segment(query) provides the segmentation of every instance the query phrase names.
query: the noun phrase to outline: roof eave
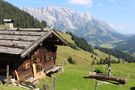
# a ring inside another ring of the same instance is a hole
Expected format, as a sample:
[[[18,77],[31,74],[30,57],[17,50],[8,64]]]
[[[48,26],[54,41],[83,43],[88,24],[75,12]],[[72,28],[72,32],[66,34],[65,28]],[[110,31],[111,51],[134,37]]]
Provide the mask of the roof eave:
[[[33,43],[27,48],[21,52],[21,56],[22,58],[26,56],[28,54],[34,49],[36,48],[34,47],[36,47],[48,37],[51,33],[51,32],[50,30],[47,34],[46,36],[46,33],[44,34],[37,40]]]
[[[62,38],[59,34],[60,33],[55,32],[57,31],[52,31],[63,43],[64,47],[65,46],[67,45],[67,41]]]
[[[46,34],[47,33],[44,34],[37,40],[33,43],[27,48],[21,52],[21,56],[22,58],[29,54],[32,50],[33,50],[42,42],[48,37],[49,37],[49,35],[53,33],[54,34],[63,42],[63,45],[67,45],[67,42],[55,31],[51,30]]]

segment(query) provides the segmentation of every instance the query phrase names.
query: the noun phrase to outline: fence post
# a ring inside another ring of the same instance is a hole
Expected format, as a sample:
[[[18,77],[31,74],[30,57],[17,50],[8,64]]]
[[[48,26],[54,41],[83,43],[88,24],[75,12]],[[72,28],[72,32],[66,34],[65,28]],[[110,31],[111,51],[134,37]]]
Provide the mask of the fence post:
[[[56,90],[56,79],[57,78],[53,77],[53,90]]]
[[[98,90],[98,82],[99,81],[95,80],[95,90]]]
[[[6,74],[7,84],[9,84],[9,65],[7,65],[6,68]]]
[[[111,67],[111,58],[109,54],[108,63],[108,76],[111,76],[111,70],[112,72]]]

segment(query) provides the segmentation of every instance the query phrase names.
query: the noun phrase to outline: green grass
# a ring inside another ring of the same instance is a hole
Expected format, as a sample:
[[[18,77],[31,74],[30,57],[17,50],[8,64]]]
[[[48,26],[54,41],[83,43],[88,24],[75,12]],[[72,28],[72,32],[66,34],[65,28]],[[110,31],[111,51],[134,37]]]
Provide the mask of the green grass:
[[[135,63],[129,63],[131,64],[126,63],[128,64],[114,64],[112,67],[112,71],[113,69],[112,73],[113,75],[119,77],[123,78],[127,78],[127,82],[126,85],[122,86],[112,85],[110,84],[108,88],[113,88],[108,90],[130,90],[131,87],[135,87],[135,80],[134,82],[135,76],[135,66],[134,68],[135,64]],[[106,85],[101,86],[104,87],[104,88],[108,86]],[[100,67],[98,66],[97,66],[95,67]],[[101,67],[106,67],[104,66],[103,66]],[[114,88],[116,89],[113,89]]]
[[[106,48],[114,48],[116,44],[122,41],[123,40],[113,40],[115,41],[108,42],[100,45],[101,47]]]
[[[27,90],[16,86],[10,85],[2,85],[1,83],[0,88],[0,90]]]
[[[67,46],[59,46],[57,52],[57,60],[56,60],[58,64],[62,64],[67,63],[67,59],[70,55],[77,63],[78,64],[91,64],[92,61],[96,62],[100,60],[101,58],[104,59],[109,56],[109,55],[105,53],[100,51],[101,50],[94,49],[94,51],[97,55],[90,53],[81,49],[79,50],[75,50]],[[68,41],[66,42],[69,42],[73,44],[75,44],[73,40],[72,40],[70,35],[65,33],[61,33],[59,32],[60,35],[66,40]],[[113,56],[111,56],[112,59],[116,61],[119,59]],[[93,58],[90,56],[93,55]]]
[[[106,67],[106,65],[98,65],[94,66],[82,65],[67,65],[65,66],[65,70],[64,72],[55,74],[56,79],[57,78],[56,82],[57,82],[56,84],[57,90],[94,90],[95,80],[89,79],[85,79],[82,77],[87,76],[88,76],[88,72],[97,67],[107,68]],[[124,85],[117,85],[109,83],[105,84],[103,83],[99,83],[98,88],[98,90],[130,90],[131,87],[135,87],[135,80],[134,82],[135,76],[135,64],[113,64],[112,67],[112,75],[118,77],[123,78],[127,78],[127,83]],[[42,86],[45,83],[49,84],[52,89],[53,78],[46,78],[44,82],[44,80],[38,84],[40,85],[38,86]]]
[[[58,32],[59,35],[63,37],[61,38],[65,38],[64,39],[68,41],[66,42],[70,42],[70,43],[75,45],[75,43],[71,38],[72,36],[66,33],[64,33]]]
[[[58,47],[57,57],[57,61],[56,59],[57,64],[63,64],[61,65],[68,63],[67,60],[67,59],[70,55],[74,61],[75,59],[76,64],[90,64],[93,59],[92,57],[91,59],[91,56],[92,54],[88,52],[81,50],[75,50],[71,48],[66,46],[61,46],[63,47]],[[94,55],[92,56],[97,57],[98,60],[98,57]]]
[[[100,46],[104,48],[112,48],[114,47],[110,44],[101,44]]]

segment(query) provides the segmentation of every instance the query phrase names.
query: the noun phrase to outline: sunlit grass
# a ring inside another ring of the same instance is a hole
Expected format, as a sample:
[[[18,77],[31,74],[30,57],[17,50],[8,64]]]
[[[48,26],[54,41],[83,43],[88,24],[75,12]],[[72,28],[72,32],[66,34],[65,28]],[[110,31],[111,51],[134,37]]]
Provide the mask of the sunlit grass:
[[[101,67],[106,68],[106,65],[98,65],[94,66],[82,65],[67,65],[65,66],[65,70],[64,72],[55,74],[56,80],[57,90],[94,90],[95,84],[95,80],[89,79],[85,79],[82,77],[87,76],[88,76],[88,72],[91,71],[91,68]],[[117,85],[109,83],[105,84],[104,83],[100,83],[98,86],[98,90],[130,90],[131,87],[135,87],[135,80],[134,82],[135,76],[135,64],[113,64],[112,67],[112,75],[116,77],[123,78],[127,78],[127,83],[124,85]],[[53,78],[46,78],[45,81],[41,81],[43,82],[39,84],[41,84],[46,82],[47,83],[48,81],[48,83],[51,87],[52,89],[53,83]]]
[[[2,85],[1,83],[0,88],[0,90],[27,90],[16,86],[10,85]]]

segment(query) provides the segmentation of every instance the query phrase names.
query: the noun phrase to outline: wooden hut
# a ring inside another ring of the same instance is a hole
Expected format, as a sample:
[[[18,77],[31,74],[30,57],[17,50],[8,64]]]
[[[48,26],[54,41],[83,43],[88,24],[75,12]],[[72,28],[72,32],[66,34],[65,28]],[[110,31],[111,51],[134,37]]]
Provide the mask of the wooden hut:
[[[66,42],[60,37],[58,33],[54,31],[47,28],[45,29],[36,29],[28,28],[30,29],[25,29],[7,30],[0,30],[0,76],[6,76],[7,66],[8,64],[9,66],[9,75],[12,75],[12,77],[23,80],[28,78],[30,77],[34,77],[35,74],[44,70],[45,71],[47,71],[51,69],[55,64],[56,57],[57,45],[66,45]]]

